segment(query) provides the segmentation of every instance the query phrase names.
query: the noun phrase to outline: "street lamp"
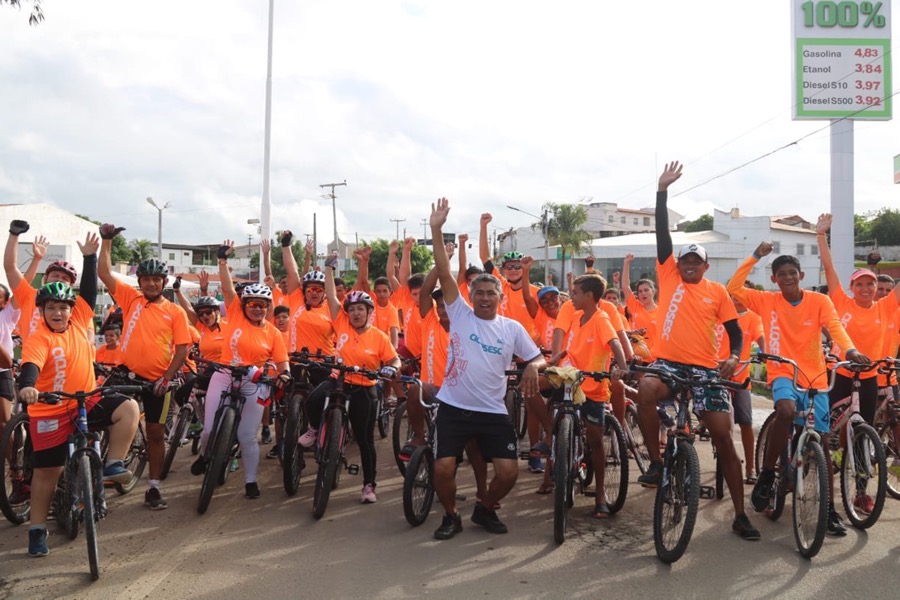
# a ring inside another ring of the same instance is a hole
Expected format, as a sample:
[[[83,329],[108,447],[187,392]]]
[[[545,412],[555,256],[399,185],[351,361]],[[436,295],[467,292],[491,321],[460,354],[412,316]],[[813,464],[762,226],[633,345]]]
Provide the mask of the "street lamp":
[[[334,190],[335,187],[348,185],[347,184],[345,179],[342,183],[334,183],[320,184],[320,188],[331,187],[331,193],[327,195],[332,199],[333,211],[333,228],[335,251],[339,253],[339,247],[336,217],[336,206],[335,202],[336,196]]]
[[[540,219],[542,234],[544,238],[544,284],[548,286],[549,280],[549,248],[548,225],[548,211],[545,209],[542,216],[538,216],[513,206],[507,205],[507,208],[525,214],[534,218]]]
[[[161,207],[155,203],[152,197],[147,197],[146,201],[151,205],[158,210],[158,259],[163,262],[162,239],[162,212],[171,206],[171,203],[167,202]]]

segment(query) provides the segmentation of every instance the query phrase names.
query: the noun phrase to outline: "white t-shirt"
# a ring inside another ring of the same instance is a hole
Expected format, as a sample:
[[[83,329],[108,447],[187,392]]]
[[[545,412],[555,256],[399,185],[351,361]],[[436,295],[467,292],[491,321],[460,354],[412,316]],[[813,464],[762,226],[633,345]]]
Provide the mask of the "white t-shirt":
[[[540,351],[521,324],[509,318],[498,316],[492,320],[486,320],[476,317],[473,310],[459,295],[453,303],[445,305],[450,322],[447,370],[437,397],[440,401],[461,409],[498,414],[507,414],[504,398],[506,393],[507,381],[504,372],[510,365],[514,355],[528,362],[540,355]]]
[[[0,345],[13,357],[14,345],[12,338],[12,334],[18,323],[20,316],[20,309],[13,308],[12,304],[7,304],[6,308],[0,310]],[[4,371],[8,369],[0,369],[0,371]]]

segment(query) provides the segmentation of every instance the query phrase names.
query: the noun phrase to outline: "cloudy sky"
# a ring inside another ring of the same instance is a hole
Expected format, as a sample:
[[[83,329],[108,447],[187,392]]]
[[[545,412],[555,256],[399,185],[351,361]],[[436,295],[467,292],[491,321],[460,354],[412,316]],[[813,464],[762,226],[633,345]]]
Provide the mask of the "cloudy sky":
[[[342,239],[393,237],[397,217],[410,235],[420,236],[430,200],[443,195],[452,200],[449,231],[477,233],[478,214],[490,210],[497,228],[528,225],[530,218],[505,208],[509,204],[537,214],[543,202],[610,201],[631,209],[652,205],[656,175],[668,159],[686,162],[685,174],[673,192],[690,188],[803,137],[797,144],[672,199],[671,207],[690,217],[737,206],[747,215],[798,213],[810,219],[829,208],[829,134],[826,121],[792,121],[790,12],[788,4],[647,0],[643,2],[460,0],[276,0],[270,189],[274,227],[312,233],[312,214],[317,212],[320,252],[332,237],[331,203],[318,185],[346,180],[347,187],[337,188],[338,228]],[[145,199],[172,203],[164,214],[164,240],[173,243],[213,243],[227,237],[246,241],[262,197],[268,2],[264,0],[44,1],[45,22],[28,27],[27,12],[0,5],[0,79],[3,85],[3,117],[0,121],[0,203],[45,202],[127,227],[126,237],[156,239],[156,211]],[[897,206],[900,188],[892,184],[892,157],[900,152],[900,132],[896,121],[855,123],[856,212]]]

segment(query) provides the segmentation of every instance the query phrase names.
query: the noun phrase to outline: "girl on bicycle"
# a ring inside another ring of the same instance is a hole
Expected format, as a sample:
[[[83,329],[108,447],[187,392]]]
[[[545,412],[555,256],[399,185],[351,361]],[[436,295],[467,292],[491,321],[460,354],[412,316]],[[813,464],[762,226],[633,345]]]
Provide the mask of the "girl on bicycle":
[[[326,259],[325,292],[337,337],[335,349],[336,355],[346,364],[369,370],[380,370],[383,377],[394,379],[401,363],[391,342],[386,334],[371,325],[371,316],[375,308],[374,301],[366,292],[352,291],[345,296],[342,307],[335,290],[334,271],[337,256]],[[376,454],[374,442],[374,429],[376,417],[377,395],[374,381],[362,375],[348,374],[345,379],[345,393],[350,400],[349,419],[359,447],[364,483],[361,495],[361,503],[375,503],[377,499],[375,492],[376,480]],[[333,379],[319,384],[309,395],[307,405],[310,427],[300,438],[300,444],[306,447],[312,446],[319,431],[311,425],[321,421],[326,396],[333,387]]]
[[[221,285],[229,319],[222,327],[224,343],[221,358],[223,364],[233,367],[253,366],[243,379],[240,390],[245,399],[237,434],[245,475],[245,492],[248,499],[259,498],[259,490],[256,480],[259,463],[259,449],[257,434],[263,412],[269,399],[269,392],[254,381],[259,369],[264,368],[267,362],[274,362],[279,376],[276,384],[281,387],[290,382],[289,365],[282,335],[267,318],[273,304],[271,288],[256,283],[245,286],[238,298],[227,264],[227,257],[233,253],[233,242],[227,239],[217,252]],[[205,423],[213,423],[223,395],[232,386],[232,375],[225,371],[215,371],[209,384],[205,406]],[[193,475],[205,473],[208,458],[201,454],[190,469]],[[210,428],[205,428],[201,437],[201,447],[206,449]]]

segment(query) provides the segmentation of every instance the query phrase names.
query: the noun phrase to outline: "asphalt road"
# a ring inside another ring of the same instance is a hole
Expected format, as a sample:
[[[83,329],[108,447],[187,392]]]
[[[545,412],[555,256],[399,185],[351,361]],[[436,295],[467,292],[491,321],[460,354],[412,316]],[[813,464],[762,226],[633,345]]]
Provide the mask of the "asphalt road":
[[[402,484],[386,439],[377,443],[379,453],[378,504],[359,505],[361,477],[344,474],[321,522],[311,516],[312,469],[306,470],[299,493],[290,499],[283,491],[277,461],[264,460],[260,470],[261,497],[253,502],[244,498],[242,472],[235,473],[216,494],[206,515],[197,515],[195,508],[200,481],[189,474],[190,452],[183,448],[164,487],[170,509],[153,513],[143,506],[143,483],[131,494],[120,497],[110,490],[110,515],[100,524],[101,580],[90,583],[83,535],[71,542],[51,525],[50,556],[39,560],[27,557],[27,527],[0,523],[0,598],[422,598],[594,598],[602,596],[620,598],[729,598],[898,597],[900,501],[888,499],[882,518],[869,532],[851,529],[844,539],[827,538],[821,553],[810,562],[797,554],[790,525],[790,506],[779,522],[751,514],[764,539],[757,542],[745,542],[729,531],[733,514],[730,499],[703,500],[693,538],[684,557],[671,567],[658,561],[653,550],[651,516],[653,493],[632,482],[623,511],[603,522],[588,516],[594,499],[579,496],[571,514],[568,540],[557,546],[552,537],[552,497],[535,494],[541,476],[528,473],[524,461],[517,485],[498,513],[511,529],[508,535],[491,535],[470,522],[475,490],[467,466],[460,470],[464,531],[452,540],[440,542],[431,537],[441,518],[437,505],[423,527],[411,528],[404,519],[401,496]],[[714,477],[709,443],[697,441],[705,483]],[[631,482],[638,475],[632,462]]]

